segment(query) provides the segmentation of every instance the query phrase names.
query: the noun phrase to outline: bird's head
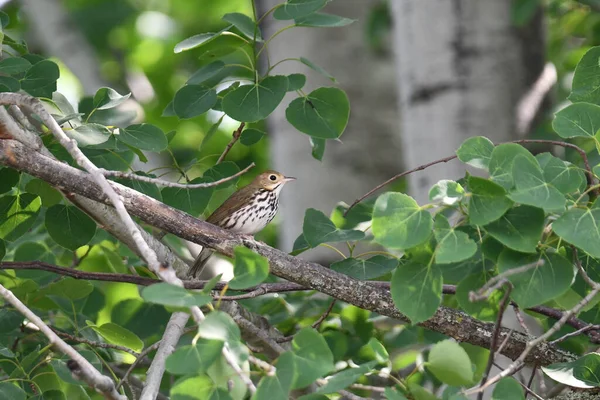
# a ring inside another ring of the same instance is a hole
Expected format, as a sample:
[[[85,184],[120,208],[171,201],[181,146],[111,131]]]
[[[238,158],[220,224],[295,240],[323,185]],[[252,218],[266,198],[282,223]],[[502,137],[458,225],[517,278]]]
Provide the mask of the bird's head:
[[[279,192],[286,183],[297,179],[293,177],[287,177],[280,173],[276,171],[271,170],[267,170],[256,177],[252,183],[252,184],[256,186],[270,191],[274,191]]]

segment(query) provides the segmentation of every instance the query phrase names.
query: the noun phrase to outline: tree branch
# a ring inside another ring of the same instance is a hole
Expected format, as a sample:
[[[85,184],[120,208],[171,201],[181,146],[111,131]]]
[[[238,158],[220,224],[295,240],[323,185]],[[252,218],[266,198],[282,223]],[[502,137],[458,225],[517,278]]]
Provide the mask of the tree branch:
[[[271,272],[275,275],[357,306],[386,316],[404,321],[409,320],[396,309],[389,291],[366,282],[359,281],[316,264],[289,255],[253,240],[247,240],[231,232],[195,218],[181,211],[172,208],[122,185],[111,183],[122,199],[127,210],[149,224],[187,240],[212,248],[223,254],[232,256],[235,246],[244,245],[269,259]],[[101,189],[83,172],[43,156],[25,147],[16,141],[0,140],[0,163],[28,173],[53,185],[82,195],[97,201],[107,203],[108,199]],[[420,324],[424,327],[442,333],[455,339],[486,348],[490,348],[491,336],[494,328],[493,324],[483,323],[458,310],[441,307],[431,319]],[[575,355],[544,343],[534,348],[527,356],[526,361],[542,365],[573,360]],[[518,358],[529,340],[528,336],[515,332],[501,353],[512,359]],[[503,329],[501,333],[507,334],[508,330]]]

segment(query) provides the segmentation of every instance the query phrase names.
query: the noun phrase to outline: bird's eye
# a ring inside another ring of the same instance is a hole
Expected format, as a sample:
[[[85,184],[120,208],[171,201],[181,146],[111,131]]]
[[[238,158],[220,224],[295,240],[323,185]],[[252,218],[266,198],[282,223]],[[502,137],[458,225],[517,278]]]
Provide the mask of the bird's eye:
[[[276,175],[270,175],[269,178],[271,181],[276,181],[277,178]]]

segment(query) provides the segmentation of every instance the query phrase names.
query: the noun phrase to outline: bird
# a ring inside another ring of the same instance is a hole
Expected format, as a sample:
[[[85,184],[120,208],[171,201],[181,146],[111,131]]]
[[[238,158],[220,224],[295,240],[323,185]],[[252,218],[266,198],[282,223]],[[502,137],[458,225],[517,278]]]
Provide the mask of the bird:
[[[285,184],[297,178],[288,177],[274,170],[268,170],[258,175],[249,185],[239,189],[223,202],[205,221],[239,234],[247,236],[252,236],[266,227],[275,216],[278,210],[279,196]],[[202,270],[214,251],[205,246],[195,259],[190,271],[191,277],[196,277]]]

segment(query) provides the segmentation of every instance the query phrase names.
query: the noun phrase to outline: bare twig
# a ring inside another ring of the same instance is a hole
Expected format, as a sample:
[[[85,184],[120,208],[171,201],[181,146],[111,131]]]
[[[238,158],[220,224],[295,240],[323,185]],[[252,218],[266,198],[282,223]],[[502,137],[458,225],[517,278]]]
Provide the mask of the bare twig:
[[[161,339],[152,345],[148,347],[141,352],[136,359],[130,366],[121,378],[121,381],[117,385],[116,389],[118,390],[123,384],[123,383],[127,381],[129,376],[140,362],[150,353],[158,348],[161,342]]]
[[[515,313],[516,318],[518,322],[523,329],[524,331],[527,335],[531,335],[530,331],[526,324],[523,316],[517,304],[513,303],[512,302],[513,309]]]
[[[505,287],[505,292],[500,304],[494,330],[491,341],[490,350],[486,367],[481,380],[480,387],[485,385],[491,369],[496,353],[496,348],[501,328],[503,315],[510,301],[510,294],[514,286],[507,280],[505,279],[501,282]],[[510,332],[506,337],[502,345],[498,350],[498,353],[500,353],[510,337]],[[478,400],[482,400],[484,391],[482,390],[478,395]]]
[[[575,246],[571,246],[573,254],[573,260],[580,274],[584,280],[590,287],[594,288],[599,286],[600,284],[594,281],[587,273],[583,267],[580,260],[579,260],[577,248]]]
[[[216,164],[220,164],[225,158],[233,146],[238,140],[240,137],[245,124],[244,122],[241,122],[239,126],[233,133],[232,139],[230,141],[218,159],[216,163]]]
[[[126,400],[126,397],[118,393],[112,380],[108,377],[103,375],[88,361],[73,348],[66,343],[46,324],[34,313],[17,298],[13,294],[13,293],[0,284],[0,296],[1,296],[32,323],[38,327],[54,346],[58,350],[70,358],[69,362],[67,363],[73,374],[104,395],[107,399]]]
[[[101,171],[104,176],[121,178],[135,180],[154,184],[165,187],[192,189],[213,187],[234,179],[244,174],[254,167],[256,163],[251,163],[250,165],[233,175],[212,182],[193,184],[184,184],[175,182],[171,182],[156,178],[153,178],[125,172],[121,171],[114,171],[101,169]]]
[[[135,357],[139,357],[140,355],[139,353],[131,349],[124,346],[118,345],[102,342],[93,341],[82,338],[63,332],[59,331],[52,327],[48,327],[59,336],[71,341],[78,343],[86,344],[90,346],[100,348],[117,350],[129,353]]]
[[[592,330],[600,330],[600,325],[589,325],[572,332],[568,333],[555,340],[550,342],[550,344],[554,345],[559,343],[569,338],[574,337],[589,331]]]

